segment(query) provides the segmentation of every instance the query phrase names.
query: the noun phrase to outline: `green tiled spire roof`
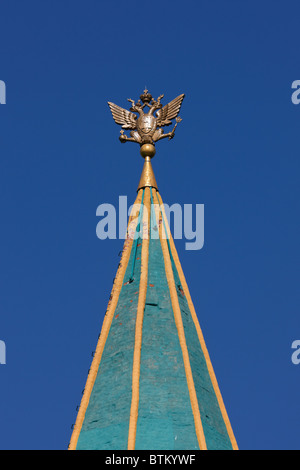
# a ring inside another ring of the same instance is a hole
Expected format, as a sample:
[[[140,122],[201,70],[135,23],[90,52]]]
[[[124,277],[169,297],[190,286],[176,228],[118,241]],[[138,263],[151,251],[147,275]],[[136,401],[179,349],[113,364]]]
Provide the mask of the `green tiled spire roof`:
[[[139,189],[135,205],[139,210],[137,215],[134,210],[129,219],[127,237],[93,361],[90,369],[69,448],[74,450],[89,449],[130,450],[134,449],[163,450],[175,450],[238,449],[209,357],[172,237],[167,238],[166,234],[169,230],[161,198],[157,190],[150,185]]]

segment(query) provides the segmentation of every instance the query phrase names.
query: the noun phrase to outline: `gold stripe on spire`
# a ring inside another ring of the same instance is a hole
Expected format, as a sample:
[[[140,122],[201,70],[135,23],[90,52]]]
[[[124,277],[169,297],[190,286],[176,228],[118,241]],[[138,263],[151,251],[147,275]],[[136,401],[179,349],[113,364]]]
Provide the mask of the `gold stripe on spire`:
[[[139,391],[140,371],[141,359],[142,337],[143,322],[146,299],[148,278],[149,237],[150,217],[151,210],[150,205],[150,188],[146,187],[145,190],[144,202],[143,221],[141,261],[141,270],[137,311],[135,331],[135,340],[133,361],[132,382],[132,396],[130,413],[130,417],[128,437],[128,450],[134,450],[135,446],[137,425],[139,400]]]
[[[131,252],[133,240],[129,235],[130,233],[134,233],[137,223],[135,204],[141,204],[142,196],[143,191],[139,191],[129,219],[127,239],[125,241],[121,261],[116,276],[112,290],[111,297],[103,323],[101,332],[86,383],[85,389],[83,395],[74,427],[69,446],[69,450],[76,450],[78,439],[80,434],[85,415],[89,402],[91,394],[97,375],[103,352],[117,305],[127,267]]]
[[[170,293],[175,322],[177,328],[179,340],[182,352],[187,382],[194,419],[196,433],[200,450],[207,450],[207,447],[204,433],[201,419],[198,401],[193,378],[189,357],[181,314],[176,288],[167,240],[166,232],[162,220],[162,212],[159,212],[159,219],[160,229],[159,231],[165,266],[165,270]],[[157,211],[158,209],[159,203],[156,190],[155,194],[157,198],[158,204],[154,204]],[[166,224],[167,226],[167,220],[165,217]]]
[[[175,245],[172,235],[170,233],[170,242],[171,250],[175,265],[178,272],[179,278],[186,297],[187,301],[195,326],[201,347],[203,352],[207,367],[214,390],[226,427],[233,449],[238,451],[238,447],[232,428],[224,403],[217,381],[204,338],[199,322],[192,300],[184,274],[181,265]],[[157,193],[156,195],[165,218],[166,219],[163,203],[161,196]]]

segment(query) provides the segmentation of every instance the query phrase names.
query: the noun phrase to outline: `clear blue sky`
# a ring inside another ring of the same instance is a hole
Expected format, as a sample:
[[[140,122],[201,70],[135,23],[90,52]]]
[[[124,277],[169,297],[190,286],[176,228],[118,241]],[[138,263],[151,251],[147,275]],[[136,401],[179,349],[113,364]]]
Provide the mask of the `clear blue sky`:
[[[165,103],[181,93],[186,93],[181,113],[182,121],[173,140],[158,143],[153,165],[164,203],[205,203],[205,247],[197,252],[184,250],[184,241],[177,241],[177,247],[236,438],[241,449],[299,449],[299,401],[300,367],[291,363],[291,343],[300,337],[299,310],[299,147],[300,107],[291,103],[291,82],[300,79],[299,54],[299,1],[256,0],[156,1],[151,2],[78,0],[11,0],[0,4],[0,78],[7,84],[7,104],[0,107],[0,205],[1,221],[0,266],[0,339],[6,342],[8,364],[0,366],[0,448],[5,449],[66,449],[81,395],[101,327],[122,247],[123,240],[100,241],[96,236],[96,207],[103,202],[117,204],[119,195],[126,195],[133,204],[142,167],[138,146],[130,143],[122,146],[118,139],[119,129],[112,120],[107,100],[127,107],[127,98],[137,99],[146,85],[155,97],[165,92]]]

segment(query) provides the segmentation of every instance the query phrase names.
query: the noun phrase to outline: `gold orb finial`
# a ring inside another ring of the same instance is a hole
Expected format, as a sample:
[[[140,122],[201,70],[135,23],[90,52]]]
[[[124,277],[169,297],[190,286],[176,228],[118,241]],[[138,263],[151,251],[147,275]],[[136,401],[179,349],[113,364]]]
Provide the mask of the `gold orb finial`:
[[[156,152],[155,146],[152,144],[148,143],[141,145],[140,152],[141,156],[144,158],[148,157],[153,158]]]

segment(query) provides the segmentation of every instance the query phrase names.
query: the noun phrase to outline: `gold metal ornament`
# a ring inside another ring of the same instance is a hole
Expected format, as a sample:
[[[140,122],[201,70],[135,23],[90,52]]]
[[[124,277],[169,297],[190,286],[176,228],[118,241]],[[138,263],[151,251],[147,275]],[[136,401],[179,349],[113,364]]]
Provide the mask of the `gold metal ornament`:
[[[111,112],[116,123],[122,126],[119,138],[122,144],[128,141],[140,144],[140,152],[145,161],[140,181],[138,186],[138,190],[146,187],[152,187],[158,190],[157,185],[152,166],[151,161],[155,154],[155,142],[165,138],[171,139],[174,137],[176,128],[181,119],[178,115],[185,95],[182,94],[164,106],[160,103],[164,95],[160,95],[157,100],[153,99],[151,95],[146,88],[136,104],[132,99],[128,99],[132,106],[129,111],[116,105],[112,102],[108,102]],[[171,132],[165,133],[162,127],[171,125],[174,118],[176,121],[175,125]],[[130,130],[130,137],[126,135],[124,130]],[[147,106],[149,109],[148,113],[144,113]]]
[[[138,143],[142,146],[144,144],[152,144],[164,138],[172,139],[174,137],[176,128],[181,119],[178,115],[185,94],[182,94],[164,106],[160,103],[164,95],[160,95],[157,100],[153,99],[151,95],[146,88],[136,104],[132,99],[127,99],[132,105],[129,111],[116,105],[112,102],[108,102],[111,112],[116,123],[122,126],[121,134],[119,138],[122,143],[129,141]],[[173,119],[176,119],[176,123],[172,131],[168,133],[164,133],[162,127],[171,125]],[[124,129],[131,130],[129,138],[124,132]],[[149,109],[148,114],[144,111],[147,106]]]
[[[155,148],[153,144],[143,144],[140,149],[141,156],[144,158],[144,165],[142,173],[138,187],[138,190],[147,187],[152,187],[158,190],[158,188],[154,173],[151,162],[151,160],[154,156],[156,152]]]

